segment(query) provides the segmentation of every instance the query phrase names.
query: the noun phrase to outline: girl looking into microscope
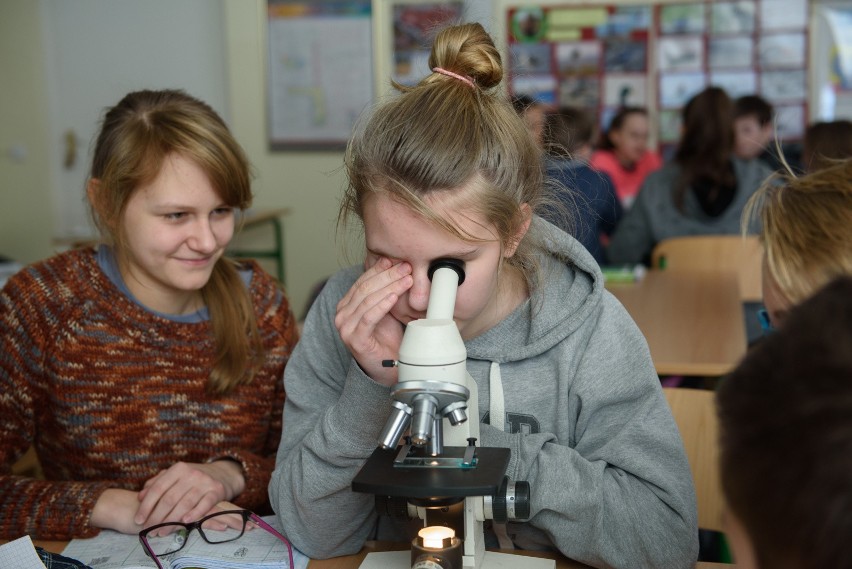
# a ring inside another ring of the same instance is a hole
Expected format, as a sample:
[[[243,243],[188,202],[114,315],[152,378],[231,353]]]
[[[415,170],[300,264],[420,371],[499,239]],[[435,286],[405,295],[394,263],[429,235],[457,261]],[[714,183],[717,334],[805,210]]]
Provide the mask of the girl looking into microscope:
[[[480,408],[468,411],[472,420],[480,420],[481,446],[511,448],[508,477],[531,483],[531,517],[526,523],[510,523],[506,531],[515,546],[527,549],[559,549],[565,556],[599,567],[691,567],[698,553],[695,497],[689,465],[642,335],[620,304],[606,290],[596,261],[575,239],[535,215],[543,203],[541,156],[507,98],[497,90],[503,76],[500,54],[479,23],[447,27],[436,38],[429,61],[432,74],[376,108],[356,129],[345,156],[349,183],[341,208],[341,223],[356,217],[363,225],[366,249],[363,263],[338,272],[327,283],[307,316],[303,335],[285,371],[285,425],[269,496],[290,540],[313,559],[355,553],[370,539],[403,539],[402,527],[374,513],[374,496],[351,491],[350,482],[373,451],[391,408],[391,388],[397,381],[397,369],[381,363],[397,357],[406,324],[425,316],[430,290],[429,267],[435,259],[450,258],[464,263],[465,279],[457,293],[454,318],[467,348],[467,369],[478,385]]]

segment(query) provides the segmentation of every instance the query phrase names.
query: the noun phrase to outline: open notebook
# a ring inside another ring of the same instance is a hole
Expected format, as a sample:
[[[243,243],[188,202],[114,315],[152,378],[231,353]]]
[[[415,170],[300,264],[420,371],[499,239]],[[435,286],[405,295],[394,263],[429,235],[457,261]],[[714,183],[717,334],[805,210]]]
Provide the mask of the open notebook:
[[[159,560],[165,569],[290,569],[286,545],[268,532],[261,529],[257,529],[247,532],[235,541],[217,544],[207,544],[196,530],[191,532],[186,545],[177,553]],[[66,556],[77,559],[95,569],[156,569],[156,564],[145,552],[137,536],[104,530],[96,538],[72,540],[62,553]],[[310,559],[293,548],[294,569],[306,569]],[[263,519],[277,529],[281,528],[273,515]]]

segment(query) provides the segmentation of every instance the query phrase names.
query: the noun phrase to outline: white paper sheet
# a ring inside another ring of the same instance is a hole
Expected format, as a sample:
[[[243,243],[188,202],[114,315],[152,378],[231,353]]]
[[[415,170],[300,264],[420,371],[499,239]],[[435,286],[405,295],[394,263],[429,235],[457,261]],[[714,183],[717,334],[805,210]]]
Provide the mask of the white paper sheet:
[[[29,536],[24,536],[0,546],[0,567],[5,567],[19,569],[45,569],[45,565],[42,562]]]

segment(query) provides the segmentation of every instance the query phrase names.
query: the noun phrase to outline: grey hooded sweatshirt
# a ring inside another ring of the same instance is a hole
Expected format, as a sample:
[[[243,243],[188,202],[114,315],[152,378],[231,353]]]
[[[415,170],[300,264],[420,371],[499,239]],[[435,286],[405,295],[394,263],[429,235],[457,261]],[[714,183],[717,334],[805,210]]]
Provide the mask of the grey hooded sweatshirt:
[[[466,342],[468,370],[479,387],[481,445],[510,448],[511,458],[507,473],[512,480],[527,480],[531,487],[531,516],[528,522],[508,524],[508,533],[517,547],[529,549],[556,548],[568,557],[596,567],[692,568],[698,553],[696,501],[690,470],[677,429],[655,373],[645,339],[621,304],[606,289],[596,261],[574,238],[536,217],[533,224],[547,236],[548,250],[541,253],[544,283],[524,304],[491,329]],[[365,375],[342,342],[333,323],[336,305],[363,270],[359,266],[342,270],[328,281],[306,319],[303,335],[285,369],[286,402],[282,437],[270,486],[270,500],[291,542],[310,557],[324,558],[355,553],[370,539],[401,539],[389,518],[376,519],[373,495],[352,492],[350,482],[377,445],[377,439],[391,408],[390,390]],[[490,395],[502,391],[501,401]]]

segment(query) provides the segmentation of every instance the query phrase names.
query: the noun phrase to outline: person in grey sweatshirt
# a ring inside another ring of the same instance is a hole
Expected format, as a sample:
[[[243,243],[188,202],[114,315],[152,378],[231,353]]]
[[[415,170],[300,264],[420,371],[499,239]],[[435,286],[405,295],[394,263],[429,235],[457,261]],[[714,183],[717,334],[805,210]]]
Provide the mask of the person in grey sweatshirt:
[[[509,523],[504,536],[517,548],[554,550],[594,567],[693,567],[698,551],[696,503],[690,470],[677,429],[655,373],[645,339],[622,306],[606,290],[596,261],[575,239],[534,214],[541,205],[543,173],[537,149],[507,100],[495,89],[502,78],[499,53],[479,23],[447,27],[436,38],[430,62],[433,72],[419,84],[378,107],[354,135],[345,157],[350,183],[342,203],[342,223],[353,214],[362,220],[366,247],[365,264],[345,269],[330,278],[308,314],[302,336],[285,370],[284,429],[270,488],[270,500],[290,541],[313,559],[356,553],[368,539],[411,539],[404,524],[376,515],[373,496],[351,491],[351,481],[375,449],[391,407],[391,388],[397,380],[396,369],[381,366],[382,360],[396,359],[405,324],[424,316],[429,294],[428,266],[437,258],[451,258],[464,262],[466,278],[458,290],[454,316],[467,350],[467,368],[479,389],[479,409],[468,411],[472,420],[479,420],[481,446],[510,448],[511,456],[506,474],[513,480],[527,480],[531,487],[531,515],[527,522]]]
[[[708,87],[690,100],[683,109],[683,133],[674,159],[646,178],[632,207],[620,221],[613,234],[607,252],[611,264],[649,264],[654,246],[664,239],[682,236],[736,234],[740,233],[740,221],[745,204],[773,172],[761,159],[743,160],[734,156],[733,105],[725,91],[717,87]],[[756,232],[759,226],[751,226],[750,233]]]

